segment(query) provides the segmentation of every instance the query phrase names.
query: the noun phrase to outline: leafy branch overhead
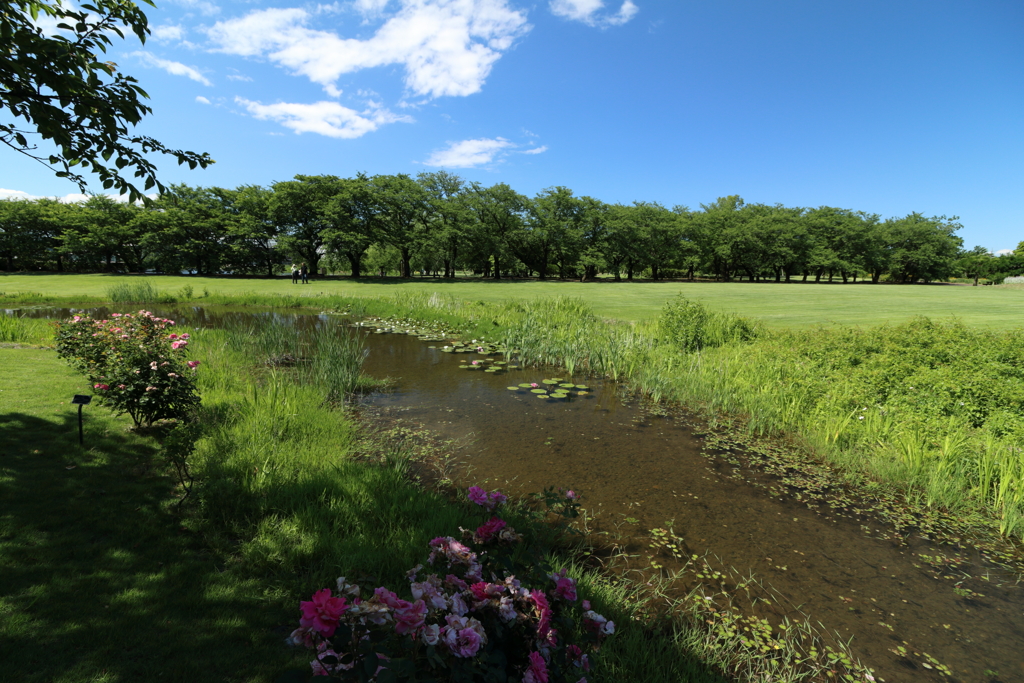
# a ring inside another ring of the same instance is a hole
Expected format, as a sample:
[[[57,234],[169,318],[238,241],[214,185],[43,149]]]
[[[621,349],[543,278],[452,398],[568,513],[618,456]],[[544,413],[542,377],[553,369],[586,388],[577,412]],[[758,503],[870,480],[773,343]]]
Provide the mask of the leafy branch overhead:
[[[214,163],[208,154],[172,149],[151,137],[133,134],[132,130],[152,109],[142,102],[149,97],[132,76],[121,73],[116,63],[103,59],[114,35],[124,39],[126,29],[144,42],[149,33],[148,20],[138,5],[128,0],[99,0],[76,8],[57,0],[0,0],[0,111],[10,112],[0,118],[0,141],[17,152],[57,167],[56,175],[70,180],[86,192],[86,172],[96,174],[105,190],[116,190],[135,202],[153,187],[162,193],[165,189],[156,177],[156,167],[145,155],[155,152],[169,155],[193,169]],[[60,152],[48,155],[39,151],[38,138],[53,142]],[[57,32],[48,36],[41,25],[55,23]]]

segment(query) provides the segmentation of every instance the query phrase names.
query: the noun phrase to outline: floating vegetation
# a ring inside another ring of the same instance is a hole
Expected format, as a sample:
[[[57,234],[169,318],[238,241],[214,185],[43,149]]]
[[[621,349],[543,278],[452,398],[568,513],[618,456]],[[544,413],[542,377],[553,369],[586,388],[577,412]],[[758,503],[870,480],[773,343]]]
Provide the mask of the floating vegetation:
[[[521,383],[517,386],[507,386],[508,391],[519,391],[524,389],[535,395],[539,398],[552,399],[568,399],[579,396],[585,396],[590,393],[585,390],[578,390],[577,387],[587,385],[576,385],[569,383],[561,383],[560,378],[543,379],[539,382],[527,383]]]

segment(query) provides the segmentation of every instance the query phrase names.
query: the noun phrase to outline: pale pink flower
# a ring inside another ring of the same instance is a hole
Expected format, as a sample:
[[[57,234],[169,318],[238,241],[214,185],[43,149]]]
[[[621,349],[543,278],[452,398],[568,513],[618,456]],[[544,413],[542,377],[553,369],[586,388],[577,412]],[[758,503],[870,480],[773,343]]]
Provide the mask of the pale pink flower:
[[[435,645],[439,642],[441,630],[439,625],[434,624],[432,625],[425,626],[421,634],[421,638],[424,643],[431,646]]]
[[[200,361],[194,360],[190,360],[192,361],[187,361],[187,365],[188,367],[193,369],[199,366],[200,365]]]
[[[94,384],[94,388],[100,390],[108,390],[110,385],[97,383],[98,384]]]
[[[427,608],[423,600],[416,600],[413,604],[403,600],[401,605],[396,608],[394,613],[395,619],[395,631],[400,635],[415,631],[424,625]]]
[[[578,494],[572,490],[568,490],[565,494],[565,497],[570,500],[574,500],[578,498]]]

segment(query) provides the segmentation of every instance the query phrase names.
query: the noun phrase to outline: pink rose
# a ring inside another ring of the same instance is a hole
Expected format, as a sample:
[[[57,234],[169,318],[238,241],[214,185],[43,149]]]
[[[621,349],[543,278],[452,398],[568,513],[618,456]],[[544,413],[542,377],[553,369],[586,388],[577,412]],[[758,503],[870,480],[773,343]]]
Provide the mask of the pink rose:
[[[487,506],[487,493],[481,488],[477,486],[473,486],[468,489],[468,498],[471,502],[481,506]]]
[[[401,601],[402,605],[395,609],[395,632],[401,635],[411,632],[414,632],[424,625],[427,608],[422,599],[412,603],[405,601]]]
[[[303,615],[300,621],[300,626],[307,628],[312,628],[326,637],[333,636],[341,616],[347,606],[345,598],[341,597],[331,597],[331,590],[326,588],[314,593],[311,601],[301,602],[300,607]]]
[[[523,683],[548,683],[548,673],[545,660],[539,652],[531,652],[529,656],[530,664],[523,677]]]
[[[498,517],[492,517],[490,520],[476,530],[476,535],[480,542],[485,542],[489,540],[506,526],[506,522]]]
[[[577,598],[576,585],[574,580],[566,576],[566,570],[562,569],[557,573],[549,576],[556,584],[555,593],[556,597],[573,603]]]
[[[98,384],[94,384],[94,388],[100,390],[107,390],[109,389],[109,385],[105,384],[101,384],[97,383]]]
[[[440,637],[441,626],[435,624],[433,625],[429,625],[424,628],[421,634],[421,638],[424,644],[432,646],[438,644]]]
[[[187,366],[192,369],[196,368],[200,365],[200,361],[192,360],[191,361],[187,361]]]

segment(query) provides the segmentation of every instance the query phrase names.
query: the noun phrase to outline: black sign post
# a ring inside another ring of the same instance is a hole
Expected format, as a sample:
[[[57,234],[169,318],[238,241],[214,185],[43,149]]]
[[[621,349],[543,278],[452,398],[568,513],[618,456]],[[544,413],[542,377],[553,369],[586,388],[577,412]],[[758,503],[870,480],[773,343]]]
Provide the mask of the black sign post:
[[[82,409],[84,405],[88,405],[91,401],[92,396],[88,395],[75,395],[71,402],[74,405],[78,405],[78,415],[79,437],[80,445],[84,446],[83,424]]]

